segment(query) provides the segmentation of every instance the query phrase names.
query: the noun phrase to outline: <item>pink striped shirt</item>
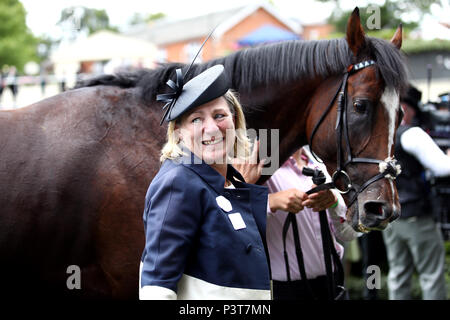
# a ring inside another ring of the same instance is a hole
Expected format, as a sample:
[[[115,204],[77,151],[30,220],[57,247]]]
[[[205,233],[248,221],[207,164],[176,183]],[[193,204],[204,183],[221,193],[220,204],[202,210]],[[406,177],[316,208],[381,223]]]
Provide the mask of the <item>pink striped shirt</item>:
[[[326,274],[325,268],[319,217],[318,212],[313,212],[312,209],[306,207],[296,215],[301,245],[304,258],[306,274],[308,279],[312,279]],[[283,253],[283,246],[282,229],[288,213],[280,210],[273,213],[268,209],[266,236],[270,259],[272,275],[272,280],[287,281],[286,268]],[[294,158],[290,157],[265,184],[269,189],[269,194],[287,189],[296,188],[304,192],[312,189],[312,178],[303,175]],[[290,273],[292,281],[301,279],[295,252],[295,248],[291,226],[287,234],[286,247],[289,258]],[[337,251],[342,259],[343,253],[343,247],[335,240],[335,229],[330,220],[330,211],[334,210],[333,214],[345,219],[346,208],[340,196],[339,203],[336,208],[327,210],[328,218],[333,240]],[[314,168],[313,162],[309,162],[308,166]],[[321,165],[320,169],[327,175],[326,171]]]

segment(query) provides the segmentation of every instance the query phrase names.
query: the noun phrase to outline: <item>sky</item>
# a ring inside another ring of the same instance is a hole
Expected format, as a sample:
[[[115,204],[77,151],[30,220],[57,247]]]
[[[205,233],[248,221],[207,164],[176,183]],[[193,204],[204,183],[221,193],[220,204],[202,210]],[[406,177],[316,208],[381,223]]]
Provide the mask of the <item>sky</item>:
[[[21,0],[27,12],[27,24],[35,35],[49,35],[57,38],[60,34],[60,28],[56,26],[62,9],[73,6],[82,6],[106,10],[110,19],[111,24],[124,28],[131,17],[136,12],[145,14],[161,12],[165,13],[169,18],[178,19],[196,16],[219,10],[241,6],[245,4],[267,2],[262,0],[178,0],[80,0]],[[304,24],[322,22],[332,13],[335,6],[333,2],[323,3],[312,0],[272,0],[271,2],[282,15],[298,20]],[[449,1],[444,1],[446,7],[432,6],[432,14],[424,18],[425,37],[432,37],[438,32],[442,33],[442,29],[437,29],[433,26],[439,22],[445,22],[450,23],[450,6]],[[364,0],[340,0],[343,10],[352,10],[356,5],[363,6],[369,1]],[[370,3],[383,3],[383,0],[374,0]],[[409,20],[417,17],[405,15]],[[447,28],[448,37],[450,40],[450,32]]]

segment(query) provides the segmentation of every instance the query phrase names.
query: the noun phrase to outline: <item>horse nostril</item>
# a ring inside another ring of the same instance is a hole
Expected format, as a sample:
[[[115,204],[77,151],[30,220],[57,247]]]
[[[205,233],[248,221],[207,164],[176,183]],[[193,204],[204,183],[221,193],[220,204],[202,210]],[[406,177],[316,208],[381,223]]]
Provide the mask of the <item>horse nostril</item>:
[[[372,201],[368,201],[364,203],[364,214],[361,218],[361,222],[365,227],[374,229],[378,228],[379,229],[383,229],[387,226],[388,220],[393,216],[393,210],[391,206],[389,206],[387,202],[382,200],[374,200]]]
[[[366,216],[369,216],[374,217],[380,219],[386,219],[391,217],[392,215],[392,211],[390,207],[388,206],[386,201],[378,200],[374,200],[376,201],[367,201],[364,205],[364,209],[366,213]]]
[[[368,202],[364,203],[364,209],[366,212],[366,214],[369,214],[378,216],[382,216],[383,214],[383,207],[384,201],[366,201]]]

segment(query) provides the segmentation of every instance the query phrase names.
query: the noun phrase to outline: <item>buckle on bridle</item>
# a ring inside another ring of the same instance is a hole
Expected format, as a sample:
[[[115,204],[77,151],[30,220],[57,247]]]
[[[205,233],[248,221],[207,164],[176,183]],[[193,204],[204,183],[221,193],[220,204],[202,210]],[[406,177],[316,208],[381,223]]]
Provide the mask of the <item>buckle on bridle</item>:
[[[332,182],[334,186],[339,193],[344,194],[348,193],[350,191],[352,187],[351,180],[349,176],[345,171],[341,170],[337,171],[335,171],[332,176]],[[342,174],[343,178],[344,176],[346,180],[345,187],[346,188],[345,190],[341,190],[337,187],[336,182],[339,177],[339,174]]]

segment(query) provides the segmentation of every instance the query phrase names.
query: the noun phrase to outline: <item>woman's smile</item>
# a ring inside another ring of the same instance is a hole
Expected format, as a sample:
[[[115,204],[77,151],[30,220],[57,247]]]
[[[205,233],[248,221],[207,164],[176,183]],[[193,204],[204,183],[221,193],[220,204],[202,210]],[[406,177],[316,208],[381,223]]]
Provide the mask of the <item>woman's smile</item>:
[[[223,138],[217,138],[213,137],[209,140],[203,140],[202,143],[204,145],[215,145],[222,142],[223,140]]]

